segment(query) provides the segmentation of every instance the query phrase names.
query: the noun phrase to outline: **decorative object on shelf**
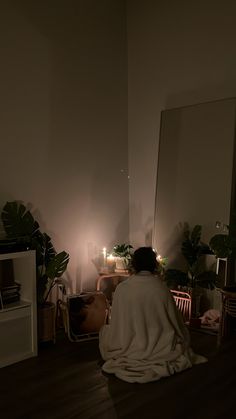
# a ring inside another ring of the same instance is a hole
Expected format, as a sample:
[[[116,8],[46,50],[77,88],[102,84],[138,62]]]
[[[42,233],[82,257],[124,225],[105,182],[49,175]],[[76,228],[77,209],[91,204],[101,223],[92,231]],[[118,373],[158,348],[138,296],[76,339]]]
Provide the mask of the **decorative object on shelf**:
[[[2,211],[2,219],[7,238],[11,238],[24,237],[30,249],[36,251],[36,268],[37,290],[38,314],[45,308],[48,309],[48,305],[54,304],[47,301],[50,293],[52,289],[56,284],[61,283],[60,279],[67,267],[69,260],[69,254],[64,251],[57,253],[51,241],[51,239],[47,234],[40,231],[38,222],[34,218],[30,211],[21,203],[17,201],[12,201],[5,204]]]
[[[124,243],[122,244],[118,244],[114,246],[112,251],[111,253],[116,259],[116,271],[125,271],[129,269],[132,256],[132,254],[131,252],[133,248],[133,246],[129,244]]]

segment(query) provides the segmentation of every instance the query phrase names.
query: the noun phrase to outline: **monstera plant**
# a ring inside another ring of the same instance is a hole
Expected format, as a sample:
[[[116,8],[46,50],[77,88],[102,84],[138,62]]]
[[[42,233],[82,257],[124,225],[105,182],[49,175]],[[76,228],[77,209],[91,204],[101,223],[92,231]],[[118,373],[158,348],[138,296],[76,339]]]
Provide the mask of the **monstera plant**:
[[[35,250],[36,252],[36,268],[37,290],[37,299],[38,305],[42,306],[46,304],[49,295],[53,287],[59,282],[59,278],[62,276],[66,269],[69,261],[69,254],[64,251],[57,253],[51,241],[51,239],[47,234],[40,231],[39,224],[34,218],[31,212],[21,202],[15,201],[8,202],[4,205],[1,216],[7,238],[12,238],[20,240],[26,244],[28,249]]]

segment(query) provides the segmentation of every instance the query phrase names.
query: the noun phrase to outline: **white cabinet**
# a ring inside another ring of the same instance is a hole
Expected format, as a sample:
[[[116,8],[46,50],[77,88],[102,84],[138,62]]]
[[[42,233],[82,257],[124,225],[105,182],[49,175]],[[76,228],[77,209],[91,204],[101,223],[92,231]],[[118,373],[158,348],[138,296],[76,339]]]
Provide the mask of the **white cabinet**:
[[[20,294],[20,301],[5,305],[0,310],[0,367],[2,367],[37,355],[37,317],[36,294],[36,274],[35,251],[20,252],[5,254],[0,254],[0,262],[6,260],[11,260],[13,265],[14,280],[21,285]]]

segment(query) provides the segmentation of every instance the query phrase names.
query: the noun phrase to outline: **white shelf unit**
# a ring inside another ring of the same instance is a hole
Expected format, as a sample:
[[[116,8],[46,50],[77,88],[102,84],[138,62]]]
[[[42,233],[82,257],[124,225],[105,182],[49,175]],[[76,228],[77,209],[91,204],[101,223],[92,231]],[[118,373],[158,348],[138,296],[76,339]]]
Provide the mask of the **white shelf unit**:
[[[14,280],[21,285],[20,294],[21,296],[20,301],[3,306],[0,310],[0,368],[37,355],[37,316],[36,293],[36,270],[35,251],[28,251],[4,254],[0,254],[0,261],[7,260],[12,260],[13,264]]]

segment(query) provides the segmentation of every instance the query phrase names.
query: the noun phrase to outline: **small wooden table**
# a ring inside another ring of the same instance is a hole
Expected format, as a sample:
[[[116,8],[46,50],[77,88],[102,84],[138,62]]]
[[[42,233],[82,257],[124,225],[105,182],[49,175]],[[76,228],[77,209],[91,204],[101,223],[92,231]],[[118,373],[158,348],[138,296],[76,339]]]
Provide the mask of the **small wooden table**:
[[[96,281],[96,289],[97,291],[101,291],[101,282],[104,280],[111,280],[112,282],[113,287],[115,290],[115,288],[118,284],[120,282],[120,278],[126,278],[130,276],[131,274],[128,270],[126,271],[118,271],[110,273],[100,273]],[[111,302],[112,298],[112,294],[110,298],[108,296],[108,300]]]

